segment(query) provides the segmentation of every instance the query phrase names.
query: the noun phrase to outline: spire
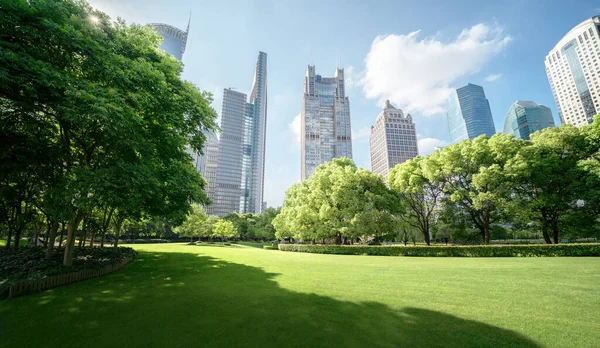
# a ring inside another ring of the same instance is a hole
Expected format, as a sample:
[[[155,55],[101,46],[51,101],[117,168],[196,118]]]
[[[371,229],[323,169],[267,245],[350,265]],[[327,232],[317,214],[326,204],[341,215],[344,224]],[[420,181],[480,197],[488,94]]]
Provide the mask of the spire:
[[[190,10],[189,18],[188,23],[186,30],[186,33],[189,33],[189,29],[191,20],[192,11]]]

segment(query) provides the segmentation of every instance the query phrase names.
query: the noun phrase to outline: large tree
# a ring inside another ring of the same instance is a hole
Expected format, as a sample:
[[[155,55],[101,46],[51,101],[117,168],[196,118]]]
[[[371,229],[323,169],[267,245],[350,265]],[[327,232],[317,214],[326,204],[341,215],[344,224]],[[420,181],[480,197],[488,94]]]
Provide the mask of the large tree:
[[[436,211],[443,196],[444,182],[438,179],[440,167],[438,160],[440,156],[437,153],[426,157],[417,157],[398,165],[391,170],[388,179],[389,186],[400,194],[402,199],[401,202],[404,207],[405,213],[400,216],[411,226],[418,229],[423,235],[426,244],[430,246],[431,230],[432,224],[436,217]]]
[[[549,128],[532,135],[530,145],[522,147],[518,154],[511,159],[506,168],[507,177],[514,185],[515,201],[521,214],[525,216],[527,220],[536,222],[540,226],[544,238],[547,244],[560,242],[561,221],[579,210],[581,203],[577,202],[585,197],[587,172],[578,165],[586,156],[586,142],[581,130],[571,125],[562,125],[561,127]]]
[[[507,161],[514,157],[522,146],[522,141],[508,135],[499,133],[489,138],[483,135],[471,140],[466,140],[443,149],[440,153],[436,155],[440,168],[437,181],[444,185],[444,194],[445,204],[455,204],[458,211],[462,211],[479,231],[485,244],[489,242],[491,225],[507,216],[507,204],[512,193],[512,184],[506,180],[504,172]]]
[[[337,158],[331,162],[320,165],[310,178],[299,184],[292,186],[286,194],[286,199],[280,213],[273,221],[277,238],[290,237],[298,239],[314,241],[328,239],[332,239],[338,244],[355,240],[360,236],[364,235],[375,236],[389,233],[394,227],[397,221],[396,215],[400,210],[399,196],[387,188],[383,182],[381,177],[366,170],[358,169],[350,159],[344,158]]]
[[[195,171],[185,150],[187,144],[200,152],[204,139],[203,129],[214,129],[216,114],[210,106],[211,96],[181,78],[182,64],[159,49],[161,37],[150,28],[111,21],[104,13],[93,10],[85,1],[68,1],[37,0],[33,1],[15,1],[4,4],[0,16],[0,96],[7,103],[0,108],[2,119],[17,120],[17,127],[30,128],[30,124],[36,122],[53,131],[55,142],[61,150],[53,164],[62,176],[63,194],[69,204],[67,238],[63,264],[71,265],[75,232],[86,213],[100,203],[119,210],[124,194],[138,194],[136,206],[153,216],[164,216],[177,221],[183,221],[192,201],[207,202],[202,190],[205,183]]]

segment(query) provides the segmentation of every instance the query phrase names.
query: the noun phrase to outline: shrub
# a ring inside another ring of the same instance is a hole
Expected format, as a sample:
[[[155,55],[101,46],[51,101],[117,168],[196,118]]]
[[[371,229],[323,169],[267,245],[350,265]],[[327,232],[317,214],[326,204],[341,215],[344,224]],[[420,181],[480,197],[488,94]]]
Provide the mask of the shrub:
[[[371,241],[367,244],[371,246],[377,245],[381,245],[381,243],[376,241]]]
[[[268,250],[279,250],[277,246],[263,245],[263,249]]]
[[[50,260],[45,259],[45,248],[41,247],[23,247],[16,250],[8,249],[4,248],[0,249],[0,279],[7,278],[10,282],[28,279],[37,279],[53,275],[92,269],[101,269],[107,266],[119,263],[126,258],[132,258],[136,256],[136,252],[131,248],[126,247],[112,248],[84,247],[74,249],[74,261],[72,267],[66,267],[62,265],[62,257],[64,252],[64,248],[54,248],[53,254]]]
[[[328,254],[359,255],[396,256],[453,257],[521,257],[562,256],[600,256],[600,244],[569,244],[547,245],[518,245],[496,246],[416,246],[412,247],[394,246],[358,246],[324,245],[284,244],[279,244],[279,250],[286,251]]]

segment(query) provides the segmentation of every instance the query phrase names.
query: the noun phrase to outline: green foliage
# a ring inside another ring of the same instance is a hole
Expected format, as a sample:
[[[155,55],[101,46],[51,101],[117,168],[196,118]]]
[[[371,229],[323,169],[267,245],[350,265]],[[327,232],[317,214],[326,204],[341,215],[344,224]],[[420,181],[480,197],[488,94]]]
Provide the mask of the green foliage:
[[[339,244],[344,240],[355,240],[362,236],[376,236],[389,233],[397,228],[398,224],[396,215],[400,208],[400,199],[398,195],[387,188],[379,176],[367,170],[358,169],[350,159],[344,158],[336,158],[331,162],[320,165],[309,179],[293,186],[286,192],[286,199],[279,215],[274,219],[272,223],[276,230],[276,238],[291,237],[307,241],[312,240],[333,239]]]
[[[202,130],[215,130],[216,113],[211,107],[212,96],[181,78],[182,63],[158,49],[162,38],[148,26],[128,25],[121,21],[112,22],[106,14],[95,10],[84,1],[63,1],[40,0],[3,2],[0,14],[0,116],[2,142],[0,149],[0,225],[7,225],[17,239],[30,217],[34,205],[45,214],[48,221],[55,223],[69,221],[64,263],[71,265],[74,233],[83,218],[93,214],[95,210],[118,212],[117,235],[124,218],[157,217],[164,218],[175,224],[182,223],[190,209],[190,202],[209,203],[204,191],[205,182],[193,167],[185,148],[188,144],[195,150],[201,150],[205,137]],[[111,219],[107,214],[100,224],[99,233],[105,234]]]
[[[571,244],[549,245],[482,246],[438,246],[422,247],[418,246],[414,247],[392,246],[354,246],[287,244],[279,244],[279,250],[286,251],[327,254],[358,255],[395,256],[451,257],[525,257],[556,256],[572,257],[577,256],[600,256],[600,244]]]
[[[208,217],[203,208],[200,204],[196,203],[192,205],[192,209],[185,220],[182,225],[178,226],[175,231],[181,236],[193,237],[197,237],[206,236],[205,232],[210,230],[206,228],[205,223]]]
[[[110,265],[117,264],[127,258],[132,258],[136,256],[136,252],[131,248],[124,247],[114,248],[80,247],[74,250],[75,261],[72,268],[62,266],[61,254],[64,252],[64,248],[56,248],[52,254],[52,258],[48,260],[44,258],[45,254],[45,249],[40,247],[24,247],[17,250],[13,250],[4,248],[0,249],[0,278],[6,278],[10,282],[31,279],[39,279],[48,276],[90,269],[100,269]]]
[[[224,240],[237,237],[240,235],[232,222],[222,219],[220,219],[214,223],[212,234],[213,237],[219,238],[224,241]]]

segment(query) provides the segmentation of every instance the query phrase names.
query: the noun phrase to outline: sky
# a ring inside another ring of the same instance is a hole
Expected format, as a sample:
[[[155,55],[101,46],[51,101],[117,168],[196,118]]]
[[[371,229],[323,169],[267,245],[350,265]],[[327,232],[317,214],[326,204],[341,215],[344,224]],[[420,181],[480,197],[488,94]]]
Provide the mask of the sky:
[[[164,23],[185,29],[191,12],[191,22],[186,51],[183,57],[184,69],[183,78],[214,94],[213,106],[220,115],[223,89],[231,87],[249,94],[259,50],[267,53],[268,108],[264,199],[269,206],[281,206],[289,186],[300,181],[300,117],[304,78],[308,64],[314,64],[318,75],[332,76],[338,66],[343,66],[346,76],[346,94],[349,98],[353,137],[353,159],[359,167],[370,169],[369,148],[369,132],[386,99],[414,117],[419,141],[419,154],[425,155],[442,146],[448,145],[450,140],[445,111],[445,102],[451,90],[472,83],[482,86],[489,101],[497,132],[502,132],[506,113],[515,100],[531,100],[551,108],[556,124],[560,122],[545,71],[544,57],[568,31],[582,21],[600,13],[600,1],[575,0],[453,1],[363,1],[269,1],[117,0],[90,0],[93,6],[115,18],[120,17],[130,23]]]

